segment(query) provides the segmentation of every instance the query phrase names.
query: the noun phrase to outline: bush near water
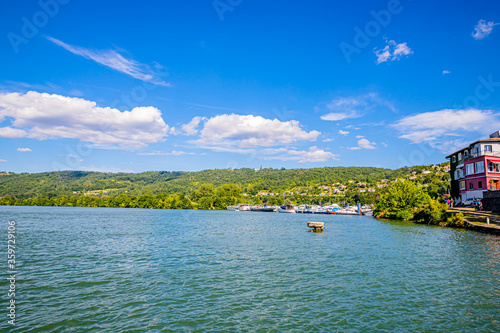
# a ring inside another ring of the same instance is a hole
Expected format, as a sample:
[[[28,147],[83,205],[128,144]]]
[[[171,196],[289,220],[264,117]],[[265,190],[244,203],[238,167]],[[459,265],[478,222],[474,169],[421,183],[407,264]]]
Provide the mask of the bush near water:
[[[376,203],[376,208],[374,214],[377,218],[395,219],[410,220],[419,223],[423,223],[431,225],[437,225],[453,227],[463,227],[465,226],[463,213],[459,213],[452,217],[447,217],[446,204],[442,203],[437,199],[433,199],[424,188],[406,180],[394,183],[385,189],[381,194],[379,199]]]

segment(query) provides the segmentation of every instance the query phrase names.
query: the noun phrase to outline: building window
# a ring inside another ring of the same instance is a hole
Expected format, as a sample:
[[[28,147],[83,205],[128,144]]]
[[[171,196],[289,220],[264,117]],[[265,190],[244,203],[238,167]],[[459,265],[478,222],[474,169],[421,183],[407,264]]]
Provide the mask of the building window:
[[[491,172],[500,172],[500,163],[496,163],[494,162],[488,161],[488,171]]]
[[[474,190],[473,182],[471,182],[469,183],[470,187],[470,190]]]
[[[464,151],[464,158],[467,158],[468,156],[468,151]]]
[[[462,158],[462,153],[458,153],[458,160],[461,160]]]
[[[456,161],[456,156],[454,156],[456,155],[452,156],[452,162],[455,163]]]
[[[461,181],[460,184],[460,190],[465,190],[465,181]]]
[[[479,162],[475,163],[476,165],[476,173],[480,173],[484,172],[484,161]]]
[[[485,145],[484,148],[485,152],[491,152],[492,150],[492,145]]]
[[[482,189],[483,188],[482,185],[482,181],[479,181],[478,184],[478,189]]]
[[[470,175],[474,173],[474,164],[472,163],[467,165],[466,166],[466,175]]]

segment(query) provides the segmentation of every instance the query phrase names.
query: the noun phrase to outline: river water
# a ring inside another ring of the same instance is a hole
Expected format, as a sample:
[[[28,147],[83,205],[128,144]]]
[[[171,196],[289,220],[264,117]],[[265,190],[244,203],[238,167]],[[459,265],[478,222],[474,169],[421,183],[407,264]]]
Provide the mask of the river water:
[[[9,220],[16,221],[16,331],[23,332],[249,332],[386,332],[500,332],[500,237],[470,231],[413,224],[408,222],[381,221],[370,217],[215,211],[53,207],[0,207],[0,241],[2,252],[7,254],[7,229]],[[7,316],[9,282],[6,254],[2,264],[0,332],[12,329]],[[322,233],[308,233],[307,221],[324,221],[327,229]]]

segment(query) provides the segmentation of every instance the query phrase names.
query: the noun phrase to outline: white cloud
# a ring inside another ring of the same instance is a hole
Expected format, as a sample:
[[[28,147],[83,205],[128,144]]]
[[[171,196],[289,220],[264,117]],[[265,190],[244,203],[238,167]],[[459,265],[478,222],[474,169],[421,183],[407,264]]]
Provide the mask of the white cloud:
[[[336,139],[331,138],[327,138],[322,141],[324,142],[331,142],[335,140]]]
[[[182,125],[182,129],[186,134],[187,135],[194,135],[198,133],[198,127],[201,121],[206,120],[206,117],[203,117],[197,116],[193,118],[189,123]]]
[[[500,128],[500,122],[496,114],[489,110],[469,109],[456,110],[452,109],[444,109],[439,111],[421,113],[416,115],[404,117],[391,126],[399,130],[401,134],[399,137],[409,140],[413,143],[419,143],[426,142],[444,151],[457,144],[462,143],[455,138],[461,138],[472,133],[484,135],[488,134]]]
[[[409,47],[406,42],[397,44],[394,40],[386,40],[387,45],[381,50],[374,49],[374,52],[377,57],[377,64],[383,63],[383,62],[399,60],[403,57],[413,54],[413,50]]]
[[[139,155],[154,156],[159,156],[157,155],[164,156],[174,156],[189,155],[193,155],[196,153],[180,151],[172,150],[174,151],[168,152],[157,151],[151,152],[145,152],[139,153]]]
[[[289,150],[287,154],[292,155],[291,159],[296,159],[293,157],[297,157],[299,163],[303,163],[322,162],[326,161],[330,159],[338,159],[338,155],[323,150],[315,146],[311,146],[307,151],[301,150],[303,151]]]
[[[500,23],[488,22],[484,20],[480,20],[474,28],[474,32],[471,34],[474,39],[479,40],[486,38],[492,31],[494,26],[500,24]]]
[[[203,124],[197,140],[192,141],[196,146],[219,152],[227,152],[243,154],[267,160],[276,159],[285,161],[292,160],[304,163],[324,162],[331,159],[338,159],[337,155],[315,146],[309,147],[306,151],[284,146],[301,141],[315,141],[321,133],[317,131],[305,131],[299,122],[294,120],[284,121],[267,119],[260,116],[248,115],[224,114],[209,118],[196,120],[195,125]]]
[[[216,146],[221,147],[246,148],[260,146],[268,147],[282,144],[286,144],[298,141],[314,141],[321,133],[317,131],[313,131],[307,132],[303,130],[299,122],[294,120],[283,122],[276,119],[273,120],[264,118],[260,116],[248,115],[224,114],[207,119],[204,123],[199,138],[195,143],[211,147]]]
[[[358,139],[358,146],[354,147],[347,147],[345,148],[351,150],[370,149],[376,149],[375,145],[377,144],[373,142],[371,142],[363,136],[359,135],[355,137]]]
[[[452,73],[448,70],[443,70],[442,74],[445,75],[445,74],[449,74]]]
[[[352,118],[357,118],[363,116],[358,114],[357,114],[354,112],[350,113],[331,113],[321,116],[322,121],[323,120],[330,121],[337,121]]]
[[[358,145],[360,148],[367,149],[376,149],[375,144],[377,143],[371,142],[365,138],[360,138],[362,139],[358,140]]]
[[[375,109],[386,108],[390,109],[391,111],[395,111],[395,107],[389,102],[379,97],[378,93],[369,93],[364,95],[353,97],[343,97],[334,99],[326,105],[326,111],[330,112],[320,117],[322,120],[333,121],[337,121],[347,119],[359,118],[363,116],[367,113]],[[316,107],[315,110],[321,112],[324,107]],[[339,130],[339,134],[346,135],[341,133]]]
[[[163,86],[170,86],[172,84],[159,80],[158,75],[148,66],[131,59],[127,59],[115,50],[93,50],[67,44],[59,40],[52,37],[45,37],[50,41],[72,53],[94,61],[100,64],[116,70],[140,80]]]
[[[6,137],[15,138],[24,137],[42,140],[60,138],[78,139],[85,142],[90,142],[97,146],[106,147],[136,148],[160,141],[166,136],[169,128],[165,123],[162,117],[161,111],[153,107],[138,107],[128,111],[121,111],[107,107],[98,107],[95,102],[72,97],[30,91],[25,94],[16,93],[0,94],[0,123],[4,121],[5,117],[9,117],[13,119],[10,127],[0,128],[0,137]]]
[[[340,130],[339,130],[338,133],[342,135],[346,136],[351,132]]]
[[[1,159],[0,158],[0,162],[9,162],[7,160]]]
[[[33,151],[29,148],[17,148],[17,151],[22,152],[30,152]]]
[[[93,165],[89,166],[80,166],[74,169],[74,170],[87,171],[101,172],[112,173],[133,173],[134,171],[130,169],[123,169],[115,167],[104,166],[98,167],[97,167]]]
[[[80,157],[80,156],[72,154],[68,154],[67,156],[72,158],[72,161],[78,162],[82,162],[85,160],[81,158]]]
[[[328,161],[329,159],[338,160],[339,156],[338,154],[334,154],[323,149],[321,149],[316,146],[312,146],[307,150],[299,150],[283,148],[275,149],[268,148],[258,152],[262,155],[264,160],[277,160],[288,161],[293,160],[299,163],[315,163]]]
[[[22,138],[27,136],[27,132],[23,130],[10,127],[1,127],[0,130],[0,138]],[[1,109],[0,112],[0,122],[3,121]]]
[[[334,111],[329,113],[322,116],[321,117],[322,120],[333,121],[337,121],[352,118],[358,118],[363,115],[358,108],[364,104],[363,99],[355,98],[339,98],[333,100],[326,105],[327,110]]]

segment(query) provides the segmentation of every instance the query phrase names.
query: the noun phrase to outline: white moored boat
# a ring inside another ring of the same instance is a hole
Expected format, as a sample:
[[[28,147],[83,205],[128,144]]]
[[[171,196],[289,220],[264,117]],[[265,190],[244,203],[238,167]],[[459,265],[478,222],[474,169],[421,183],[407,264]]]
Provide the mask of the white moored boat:
[[[296,211],[293,205],[282,205],[282,206],[278,208],[278,212],[281,213],[296,213]]]
[[[249,204],[238,204],[238,211],[250,211],[251,209],[251,208]]]

